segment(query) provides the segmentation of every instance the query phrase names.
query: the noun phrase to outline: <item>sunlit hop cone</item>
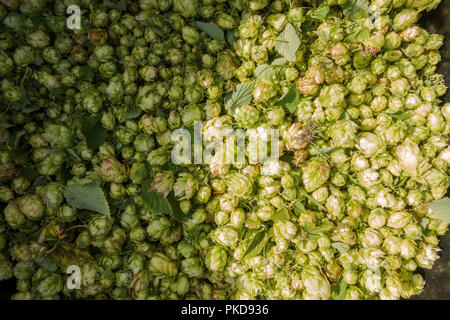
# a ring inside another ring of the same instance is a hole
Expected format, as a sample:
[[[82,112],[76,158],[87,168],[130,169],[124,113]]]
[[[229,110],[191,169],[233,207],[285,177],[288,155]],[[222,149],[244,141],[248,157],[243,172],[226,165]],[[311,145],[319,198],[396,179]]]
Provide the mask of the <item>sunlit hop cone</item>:
[[[166,172],[158,173],[153,180],[150,190],[162,194],[166,197],[171,192],[175,182],[175,178],[173,173],[169,171]]]

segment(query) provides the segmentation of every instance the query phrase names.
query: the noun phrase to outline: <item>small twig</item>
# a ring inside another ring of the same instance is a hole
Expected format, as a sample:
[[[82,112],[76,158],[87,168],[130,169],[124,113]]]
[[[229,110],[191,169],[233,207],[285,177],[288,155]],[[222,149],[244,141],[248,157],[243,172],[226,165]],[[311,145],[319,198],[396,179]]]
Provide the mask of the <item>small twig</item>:
[[[330,281],[329,280],[325,273],[322,271],[322,268],[319,268],[319,270],[326,280],[329,286],[331,287]]]
[[[29,68],[27,68],[26,67],[25,72],[21,80],[20,84],[20,88],[24,87],[23,86],[24,81],[26,80],[28,76]]]
[[[76,225],[74,226],[69,227],[71,228],[66,229],[66,232],[68,232],[74,229],[81,228],[87,228],[87,226],[85,225]]]
[[[7,34],[16,44],[20,46],[20,44],[7,30],[2,27],[3,28],[0,28],[2,31],[3,32]]]

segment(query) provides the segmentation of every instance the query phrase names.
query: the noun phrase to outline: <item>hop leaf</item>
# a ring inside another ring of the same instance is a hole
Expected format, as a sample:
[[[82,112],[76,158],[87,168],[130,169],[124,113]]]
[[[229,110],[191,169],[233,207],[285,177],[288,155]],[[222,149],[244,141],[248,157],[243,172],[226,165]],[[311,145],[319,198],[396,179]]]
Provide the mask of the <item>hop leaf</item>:
[[[298,107],[300,96],[299,97],[299,92],[296,88],[295,86],[292,86],[286,94],[277,101],[277,104],[283,107],[287,112],[292,113],[296,112]]]
[[[167,197],[152,190],[152,181],[148,180],[142,184],[142,195],[145,202],[153,212],[160,214],[167,214],[179,222],[183,222],[189,219],[190,215],[185,215],[182,211],[172,192],[171,191]]]
[[[94,150],[104,143],[107,137],[107,132],[105,128],[101,125],[100,120],[100,116],[90,116],[83,121],[82,126],[82,133],[85,135],[88,147]]]
[[[225,98],[225,107],[229,112],[233,113],[236,108],[250,103],[252,99],[253,94],[254,82],[245,82],[237,85],[233,93],[228,94]]]
[[[446,197],[445,198],[438,200],[433,201],[429,203],[428,204],[433,213],[433,216],[438,219],[444,222],[449,223],[450,223],[450,198]]]
[[[330,9],[328,6],[324,6],[314,11],[313,16],[315,18],[321,20],[325,19]]]
[[[109,215],[110,211],[108,203],[103,192],[101,188],[98,184],[94,183],[90,183],[86,184],[77,184],[70,186],[66,187],[64,192],[64,196],[67,202],[72,206],[79,209],[86,209],[104,214]]]
[[[369,1],[367,0],[348,0],[343,7],[343,12],[346,17],[354,21],[357,20],[362,17],[365,13],[369,11]]]
[[[299,47],[301,43],[301,41],[297,34],[295,29],[292,24],[288,23],[283,31],[277,39],[274,44],[275,49],[285,58],[289,61],[294,62],[296,61],[296,54]]]
[[[212,23],[207,23],[198,21],[194,21],[193,23],[192,21],[192,25],[196,27],[207,34],[208,35],[215,40],[224,40],[225,38],[224,32],[221,28],[216,25]]]
[[[244,258],[249,258],[257,256],[262,250],[268,240],[267,232],[266,231],[262,231],[254,233],[254,230],[253,232],[254,234],[251,241],[246,250],[244,256]]]

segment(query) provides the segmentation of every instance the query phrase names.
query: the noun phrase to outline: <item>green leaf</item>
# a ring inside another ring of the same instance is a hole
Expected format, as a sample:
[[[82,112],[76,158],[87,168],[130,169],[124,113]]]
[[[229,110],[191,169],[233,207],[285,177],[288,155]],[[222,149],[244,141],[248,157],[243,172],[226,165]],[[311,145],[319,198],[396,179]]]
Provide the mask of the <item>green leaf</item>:
[[[32,16],[31,19],[32,22],[34,27],[36,28],[44,22],[44,18],[41,16]]]
[[[255,68],[254,73],[255,78],[263,77],[267,77],[270,76],[270,72],[272,68],[270,65],[266,64],[260,64]]]
[[[325,207],[320,203],[318,202],[304,190],[300,189],[299,192],[307,198],[315,205],[320,209],[320,210],[325,211]]]
[[[12,126],[13,125],[11,125],[4,120],[5,119],[0,118],[0,127],[3,128],[8,128]]]
[[[254,82],[245,82],[236,86],[235,90],[231,93],[225,96],[225,107],[229,113],[233,114],[236,108],[250,103],[253,96]]]
[[[347,112],[343,112],[342,118],[340,119],[347,120],[351,120],[351,118]]]
[[[173,211],[169,202],[167,198],[160,194],[151,190],[151,186],[152,182],[151,180],[147,180],[142,184],[142,188],[141,192],[144,200],[151,210],[158,214],[167,214],[171,215]]]
[[[25,178],[30,182],[32,182],[38,175],[36,171],[32,168],[28,167],[22,167],[19,171],[20,175]]]
[[[344,40],[347,42],[356,42],[357,37],[358,33],[351,33],[353,34],[349,34]]]
[[[145,202],[151,210],[158,214],[167,214],[177,221],[181,223],[187,221],[191,216],[184,214],[179,205],[172,191],[167,197],[167,198],[163,195],[153,191],[151,191],[152,180],[146,180],[142,185],[141,193]]]
[[[367,0],[348,0],[343,7],[343,12],[346,17],[354,21],[355,21],[367,15],[367,14],[369,10],[369,1]]]
[[[216,25],[212,23],[207,23],[199,21],[195,21],[191,23],[191,24],[207,34],[208,35],[215,40],[224,40],[225,38],[224,32],[221,28]]]
[[[398,189],[399,188],[403,186],[409,179],[409,177],[404,177],[406,178],[400,179],[395,183],[395,185]]]
[[[283,31],[274,43],[275,49],[285,58],[289,61],[294,62],[296,61],[296,54],[299,47],[301,43],[300,39],[297,34],[295,29],[292,24],[288,23]]]
[[[57,271],[58,266],[57,266],[56,262],[53,257],[49,256],[37,256],[33,261],[41,267],[48,271],[53,272]]]
[[[190,214],[186,215],[181,209],[179,205],[179,201],[176,198],[173,192],[170,192],[167,198],[172,209],[171,217],[175,219],[177,221],[181,223],[185,222],[186,221],[190,218],[192,214]]]
[[[25,130],[21,130],[10,136],[9,146],[13,148],[15,152],[20,146],[21,138],[26,134]]]
[[[300,201],[296,201],[293,207],[294,208],[294,212],[298,215],[302,214],[302,213],[306,212],[306,210],[302,203]]]
[[[331,224],[323,224],[319,226],[314,226],[306,225],[303,227],[305,231],[309,234],[316,235],[320,235],[320,234],[328,232],[333,229],[333,225]]]
[[[185,172],[185,168],[181,166],[174,164],[174,163],[170,161],[161,167],[162,171],[171,171],[174,173],[179,174],[177,173]],[[190,133],[191,129],[192,128],[186,128]],[[192,139],[193,133],[192,131],[191,135],[191,139]]]
[[[29,239],[28,236],[22,233],[13,233],[15,234],[11,234],[11,237],[21,243],[24,244],[28,243]]]
[[[30,148],[25,144],[24,144],[20,146],[18,145],[11,150],[11,158],[14,159],[15,164],[25,165],[29,159]]]
[[[342,276],[340,278],[332,288],[331,299],[334,300],[345,300],[345,296],[348,285]]]
[[[345,38],[345,41],[355,42],[360,43],[364,41],[369,38],[370,33],[368,29],[365,29],[358,32],[355,32],[349,35]]]
[[[327,147],[329,148],[320,149],[316,149],[314,150],[321,154],[328,154],[344,149],[341,147]]]
[[[109,202],[111,207],[114,208],[118,209],[122,211],[123,210],[129,205],[131,201],[130,197],[122,197],[118,199],[110,199],[110,201]]]
[[[81,159],[75,151],[71,148],[67,148],[66,151],[68,154],[72,156],[79,161],[81,161]]]
[[[323,30],[319,31],[317,31],[318,40],[319,40],[323,43],[325,43],[329,41],[330,41],[330,35],[327,31]]]
[[[31,189],[33,189],[39,186],[45,182],[46,178],[47,177],[40,175],[42,176],[38,176],[33,182],[30,188]]]
[[[94,115],[88,117],[83,121],[81,131],[85,135],[88,147],[94,150],[96,149],[106,141],[107,136],[107,132],[105,128],[101,125],[100,120],[100,115]]]
[[[96,212],[89,210],[77,210],[76,213],[78,219],[84,223],[88,223],[91,218],[92,220],[92,216],[97,214]]]
[[[435,231],[428,229],[427,229],[423,231],[423,235],[426,237],[435,236]]]
[[[109,215],[110,211],[109,206],[102,189],[97,183],[89,183],[84,185],[78,184],[72,185],[65,188],[64,192],[64,196],[67,202],[72,206],[78,209],[85,209],[93,211],[100,213]]]
[[[345,253],[349,250],[350,246],[347,244],[340,242],[335,242],[331,244],[331,246],[338,250],[341,254]]]
[[[280,98],[277,102],[277,105],[279,105],[283,107],[287,112],[292,114],[292,113],[296,112],[298,107],[300,96],[298,91],[295,86],[292,86],[284,96]]]
[[[89,81],[93,79],[94,75],[93,71],[87,66],[81,66],[79,70],[79,76],[80,80],[87,81]]]
[[[275,74],[279,72],[281,68],[285,67],[287,60],[283,58],[277,58],[270,64],[272,65],[265,64],[261,64],[256,67],[254,71],[254,75],[256,78],[263,77],[269,77],[273,69]]]
[[[137,118],[141,114],[141,110],[139,109],[128,109],[125,113],[125,114],[126,119],[133,119]]]
[[[23,106],[27,106],[31,104],[31,100],[29,98],[28,92],[26,91],[24,87],[21,87],[22,98],[19,103]]]
[[[38,90],[42,88],[44,86],[36,79],[31,79],[31,83],[30,84],[34,89],[38,89]]]
[[[362,42],[368,39],[370,34],[369,30],[367,29],[363,29],[365,30],[360,31],[357,36],[356,40],[359,42]]]
[[[326,17],[329,12],[330,8],[328,6],[324,6],[316,10],[312,13],[312,17],[318,19],[322,20],[326,18]]]
[[[279,160],[286,162],[291,163],[295,160],[293,155],[291,154],[285,154],[279,158],[281,159]]]
[[[155,31],[156,34],[163,38],[166,37],[166,34],[162,28],[158,26],[154,25],[153,27],[152,25],[152,30]]]
[[[409,117],[407,113],[403,111],[398,111],[394,113],[386,113],[395,120],[405,120]]]
[[[365,29],[358,32],[355,32],[349,35],[345,38],[345,41],[348,41],[360,43],[363,42],[369,38],[370,33],[368,29]]]
[[[66,184],[73,176],[71,172],[71,167],[66,163],[65,165],[61,167],[58,178],[61,179],[62,183]]]
[[[430,2],[429,3],[429,4],[420,8],[419,11],[421,11],[425,10],[429,12],[430,11],[436,9],[436,7],[440,4],[441,0],[434,0]]]
[[[231,47],[232,45],[233,47],[235,40],[235,38],[234,34],[235,30],[227,30],[226,36],[227,40],[227,41]]]
[[[83,120],[81,130],[83,134],[83,135],[88,136],[90,132],[94,129],[99,122],[100,120],[100,115],[94,115],[88,117]]]
[[[22,146],[22,147],[11,151],[11,158],[13,158],[16,163],[17,164],[21,165],[25,165],[29,160],[29,151],[31,151],[27,149],[26,146]]]
[[[25,106],[22,110],[22,112],[27,114],[30,113],[34,112],[40,109],[42,107],[38,104],[36,104],[26,107]]]
[[[22,108],[27,106],[31,104],[31,102],[29,98],[28,94],[24,87],[22,87],[21,90],[22,97],[20,101],[18,103]]]
[[[433,215],[435,218],[447,223],[450,223],[450,198],[446,197],[444,198],[439,200],[435,200],[429,203],[428,204],[433,213]]]
[[[118,1],[104,0],[103,3],[106,8],[115,9],[123,11],[126,11],[127,9],[127,5],[125,0]]]
[[[273,60],[271,64],[272,67],[285,67],[288,61],[286,60],[288,59],[282,58],[277,58]]]
[[[50,91],[53,97],[54,96],[55,98],[62,99],[65,97],[63,93],[62,88],[57,88],[55,89],[51,89]]]
[[[252,240],[246,250],[244,254],[243,259],[247,258],[251,258],[256,256],[260,254],[260,253],[263,249],[268,239],[266,231],[260,231],[253,235]],[[253,233],[257,231],[253,231],[252,233]]]
[[[276,221],[277,220],[285,220],[290,218],[290,216],[289,212],[286,208],[282,208],[272,216],[272,220]]]

